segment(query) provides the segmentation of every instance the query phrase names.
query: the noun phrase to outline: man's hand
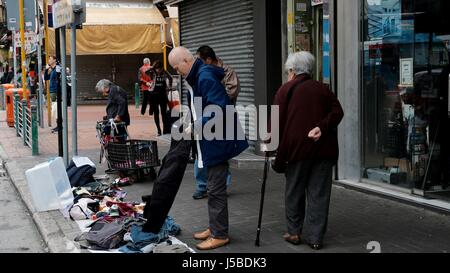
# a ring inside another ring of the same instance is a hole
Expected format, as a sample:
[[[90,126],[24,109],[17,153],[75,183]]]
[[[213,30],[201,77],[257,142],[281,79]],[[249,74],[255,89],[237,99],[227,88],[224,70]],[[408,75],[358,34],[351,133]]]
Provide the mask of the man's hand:
[[[318,127],[315,128],[309,132],[308,137],[314,141],[315,142],[319,141],[322,135],[321,129]]]
[[[191,135],[192,133],[192,124],[190,125],[185,129],[184,133],[188,135]]]

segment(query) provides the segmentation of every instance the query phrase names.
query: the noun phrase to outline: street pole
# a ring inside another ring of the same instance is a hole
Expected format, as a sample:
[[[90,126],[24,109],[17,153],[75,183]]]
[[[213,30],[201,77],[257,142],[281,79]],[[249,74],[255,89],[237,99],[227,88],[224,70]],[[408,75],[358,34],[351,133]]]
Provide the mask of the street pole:
[[[38,40],[37,39],[38,53],[38,75],[39,81],[38,102],[38,107],[37,111],[38,111],[39,124],[41,128],[44,128],[43,100],[44,96],[43,91],[43,80],[41,76],[42,70],[42,59],[41,38],[41,32],[39,31],[37,36]]]
[[[57,116],[56,118],[58,138],[58,146],[59,156],[62,157],[64,156],[63,140],[62,127],[62,105],[61,107],[62,101],[62,85],[61,81],[59,81],[57,91]],[[55,42],[56,48],[55,48],[57,60],[61,60],[61,51],[60,32],[59,30],[55,30]]]
[[[68,114],[67,105],[68,107],[67,98],[67,89],[66,66],[66,27],[59,28],[60,36],[61,63],[62,68],[61,71],[61,78],[62,100],[62,114],[63,124],[62,128],[63,134],[63,158],[67,168],[69,164],[68,157]]]
[[[71,35],[71,85],[72,83],[71,90],[71,95],[72,117],[72,150],[73,156],[78,156],[78,148],[77,137],[78,139],[77,130],[77,75],[76,52],[76,24],[72,22]]]
[[[68,115],[67,108],[67,91],[66,58],[66,27],[60,27],[59,31],[61,46],[61,67],[62,65],[61,74],[62,103],[63,117],[62,115],[63,123],[62,129],[63,133],[63,152],[64,162],[66,165],[66,167],[69,166],[69,140],[68,135],[69,137],[69,132],[68,128],[69,123],[67,120]]]
[[[163,33],[164,41],[164,52],[163,50],[164,58],[164,68],[166,72],[167,70],[167,46],[166,29],[166,23],[165,21],[163,25],[163,29],[164,35]]]
[[[20,27],[21,49],[21,55],[22,77],[22,82],[23,98],[26,99],[27,103],[28,103],[30,99],[27,92],[27,77],[26,56],[26,49],[25,38],[24,7],[24,0],[19,0],[19,7]]]
[[[50,49],[50,40],[49,36],[48,17],[48,0],[43,0],[44,12],[44,17],[45,31],[44,29],[45,35],[45,51],[46,63],[47,65],[49,61]],[[52,123],[52,113],[51,109],[52,103],[51,99],[49,82],[47,81],[45,85],[46,87],[47,108],[48,120],[48,125],[51,129]]]
[[[38,31],[37,36],[38,58],[38,71],[39,85],[38,106],[38,110],[39,124],[41,128],[44,128],[43,99],[44,98],[43,93],[43,80],[41,75],[42,71],[42,48],[41,39],[42,31],[41,33],[40,15],[40,11],[38,1],[36,1],[37,21],[37,27]]]
[[[17,34],[15,28],[12,33],[13,33],[13,52],[14,70],[14,87],[17,88],[18,86],[18,73],[17,75],[18,70],[17,57],[17,49],[16,36]]]

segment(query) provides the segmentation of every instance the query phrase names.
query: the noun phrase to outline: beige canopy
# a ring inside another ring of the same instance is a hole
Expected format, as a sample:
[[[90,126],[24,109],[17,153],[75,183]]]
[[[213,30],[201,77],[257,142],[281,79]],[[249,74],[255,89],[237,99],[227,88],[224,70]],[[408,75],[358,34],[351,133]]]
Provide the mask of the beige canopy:
[[[81,30],[77,30],[77,55],[99,55],[122,54],[136,54],[163,53],[163,48],[161,38],[161,26],[165,21],[162,15],[157,8],[150,3],[144,3],[137,1],[98,1],[87,1],[86,16],[86,22]],[[54,31],[50,30],[50,46],[52,55],[55,51],[54,36]],[[67,40],[67,54],[70,54],[70,30],[66,32]]]

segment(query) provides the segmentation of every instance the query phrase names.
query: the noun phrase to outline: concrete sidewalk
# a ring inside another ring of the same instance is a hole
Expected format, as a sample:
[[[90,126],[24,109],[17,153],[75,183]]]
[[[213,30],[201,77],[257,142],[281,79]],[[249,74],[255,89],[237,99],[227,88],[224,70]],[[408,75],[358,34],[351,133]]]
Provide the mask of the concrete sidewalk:
[[[415,253],[419,252],[446,253],[450,252],[450,217],[382,198],[368,195],[339,187],[334,187],[330,213],[329,230],[325,239],[325,253],[368,253],[367,245],[371,242],[380,243],[382,252],[393,253]],[[254,245],[258,215],[262,170],[240,169],[232,167],[233,181],[229,191],[230,232],[232,243],[228,246],[211,252],[214,253],[272,253],[308,253],[312,251],[306,246],[296,247],[284,242],[282,236],[285,231],[284,204],[284,178],[271,172],[267,188],[261,247],[257,249]],[[31,150],[23,146],[21,140],[15,137],[15,131],[5,127],[3,112],[0,116],[0,155],[3,159],[13,182],[31,213],[41,233],[51,252],[79,252],[72,240],[80,233],[78,226],[73,222],[64,218],[59,211],[40,213],[34,211],[24,175],[24,171],[57,155],[57,136],[50,133],[50,129],[42,130],[40,136],[42,156],[31,157]],[[192,239],[192,233],[206,228],[208,224],[207,207],[207,200],[194,201],[191,196],[195,188],[193,173],[193,166],[189,165],[171,214],[184,231],[178,238],[193,247],[197,242]],[[105,107],[82,106],[79,110],[79,130],[80,156],[86,156],[98,164],[99,146],[95,136],[95,117],[101,117]],[[155,135],[153,121],[148,117],[141,117],[138,112],[130,107],[132,118],[131,134],[133,138],[150,139]],[[145,181],[125,188],[128,193],[127,199],[131,201],[140,201],[142,195],[151,194],[153,183]],[[164,141],[160,141],[159,147],[161,159],[168,150],[168,144]],[[97,174],[103,174],[106,166],[97,164]]]

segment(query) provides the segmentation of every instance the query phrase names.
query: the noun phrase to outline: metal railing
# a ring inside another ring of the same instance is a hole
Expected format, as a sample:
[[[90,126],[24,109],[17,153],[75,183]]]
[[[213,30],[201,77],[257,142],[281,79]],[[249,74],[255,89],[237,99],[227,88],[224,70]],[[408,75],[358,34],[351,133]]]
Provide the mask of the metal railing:
[[[27,146],[32,149],[32,155],[35,156],[39,155],[38,127],[39,122],[38,121],[37,106],[33,105],[29,108],[26,99],[20,100],[20,95],[16,94],[14,96],[14,125],[16,132],[17,137],[21,137],[23,140],[24,146]]]

